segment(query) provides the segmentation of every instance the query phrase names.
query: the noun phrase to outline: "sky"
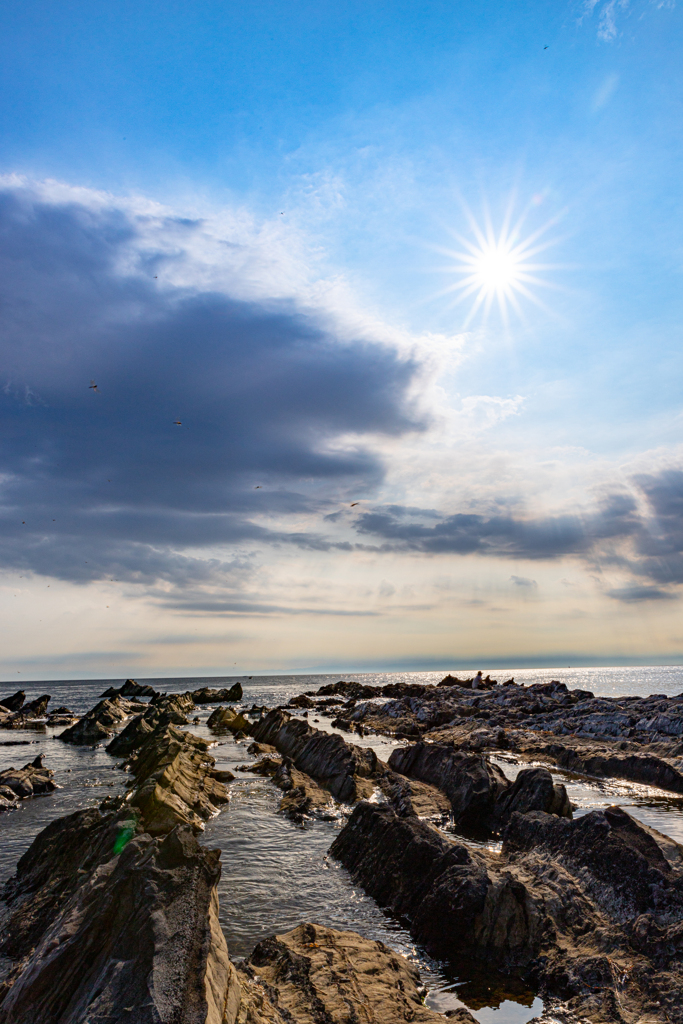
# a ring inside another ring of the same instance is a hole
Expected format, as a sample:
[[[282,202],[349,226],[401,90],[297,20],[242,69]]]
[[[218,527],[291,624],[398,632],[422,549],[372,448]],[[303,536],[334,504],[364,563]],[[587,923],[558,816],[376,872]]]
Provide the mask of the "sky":
[[[682,7],[657,0],[390,2],[129,2],[8,0],[0,12],[0,613],[5,625],[0,674],[4,680],[477,668],[489,665],[674,664],[683,661],[683,370]]]

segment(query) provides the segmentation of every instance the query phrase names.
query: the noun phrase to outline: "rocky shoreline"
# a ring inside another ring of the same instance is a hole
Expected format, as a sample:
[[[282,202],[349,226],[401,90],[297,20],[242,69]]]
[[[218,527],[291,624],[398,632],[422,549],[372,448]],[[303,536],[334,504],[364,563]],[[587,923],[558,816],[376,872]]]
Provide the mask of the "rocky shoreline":
[[[613,806],[574,819],[572,803],[548,766],[604,778],[628,779],[683,793],[683,698],[601,698],[554,683],[525,687],[449,676],[439,685],[401,684],[372,688],[346,681],[294,698],[286,708],[214,709],[208,723],[215,734],[249,735],[252,761],[239,769],[269,777],[282,792],[280,812],[299,822],[310,816],[343,818],[330,852],[377,903],[406,924],[414,938],[437,957],[476,961],[533,987],[546,1001],[547,1022],[683,1022],[683,847]],[[0,992],[0,1024],[300,1024],[444,1020],[424,1005],[415,967],[382,944],[310,922],[260,942],[248,959],[232,964],[218,920],[220,853],[199,844],[204,824],[228,803],[232,773],[217,769],[210,741],[187,730],[197,705],[239,700],[236,689],[165,695],[129,680],[60,734],[64,743],[103,744],[129,778],[127,793],[52,822],[37,836],[2,893],[8,914],[0,950],[13,963]],[[310,710],[351,736],[383,735],[408,741],[383,762],[373,750],[309,723]],[[49,770],[34,762],[12,776],[26,797],[52,781]],[[26,707],[22,692],[0,703],[0,724]],[[503,750],[523,767],[511,780],[490,756]],[[48,697],[40,700],[24,720],[45,723]],[[475,1020],[465,1009],[448,1016],[461,1023]]]

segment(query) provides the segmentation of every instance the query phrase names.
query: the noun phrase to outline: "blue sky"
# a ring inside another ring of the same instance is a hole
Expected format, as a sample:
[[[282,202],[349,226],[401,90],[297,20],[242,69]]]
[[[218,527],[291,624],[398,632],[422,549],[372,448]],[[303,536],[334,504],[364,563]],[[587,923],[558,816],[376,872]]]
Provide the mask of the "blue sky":
[[[683,473],[680,334],[683,260],[681,10],[672,2],[589,0],[585,3],[135,3],[7,3],[1,13],[0,216],[3,321],[0,603],[11,637],[0,667],[6,678],[440,665],[486,659],[679,660],[682,655]],[[475,305],[483,271],[505,224],[518,226],[511,246],[528,246],[531,281],[513,255],[502,299]],[[474,251],[476,289],[462,299],[463,254]]]

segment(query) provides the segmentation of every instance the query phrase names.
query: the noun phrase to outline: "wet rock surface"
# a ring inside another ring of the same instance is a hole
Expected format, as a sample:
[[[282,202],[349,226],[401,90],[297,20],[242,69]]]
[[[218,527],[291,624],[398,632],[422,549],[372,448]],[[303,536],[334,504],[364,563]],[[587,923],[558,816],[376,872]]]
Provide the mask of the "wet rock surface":
[[[103,863],[83,881],[42,935],[14,983],[10,985],[0,1008],[0,1020],[5,1024],[80,1024],[84,1021],[134,1021],[143,1024],[222,1024],[226,1010],[238,1000],[239,987],[217,919],[216,882],[220,872],[219,852],[202,849],[189,829],[178,828],[159,840],[143,834],[131,840],[120,854]]]
[[[250,723],[244,715],[229,708],[224,708],[220,705],[209,717],[207,724],[208,728],[217,732],[226,731],[237,733],[250,731]]]
[[[465,751],[506,750],[528,758],[542,758],[564,769],[596,777],[621,778],[683,794],[683,696],[596,698],[590,691],[570,690],[560,681],[523,687],[511,681],[482,690],[471,690],[459,684],[447,685],[445,679],[441,685],[423,687],[421,695],[402,694],[389,701],[379,702],[386,687],[375,687],[373,694],[362,692],[363,702],[341,708],[334,723],[351,731],[376,732],[404,738],[424,738],[439,744],[451,744]]]
[[[0,772],[0,811],[14,808],[20,800],[54,791],[57,787],[54,781],[54,773],[42,764],[42,755],[40,755],[20,769],[9,768]]]
[[[381,943],[365,939],[353,932],[341,931],[305,923],[292,931],[266,939],[259,943],[247,961],[239,965],[242,994],[238,1018],[239,1024],[357,1024],[364,1022],[375,1024],[396,1024],[405,1020],[419,1024],[437,1024],[445,1019],[422,1004],[419,973],[413,965]]]
[[[181,712],[169,702],[143,712],[161,717],[151,730],[132,729],[128,741],[135,748],[127,764],[134,781],[127,796],[106,800],[100,805],[56,820],[43,830],[18,862],[16,874],[2,891],[9,915],[0,952],[15,962],[0,991],[0,1022],[6,1024],[83,1024],[84,1020],[149,1024],[219,1024],[235,1019],[240,991],[219,924],[216,884],[220,874],[219,852],[202,849],[194,836],[227,797],[227,789],[208,751],[210,742],[182,731],[165,719]],[[102,722],[102,704],[119,704],[123,698],[102,701],[85,720]]]
[[[132,715],[141,712],[141,706],[137,703],[117,696],[102,700],[76,723],[64,731],[59,737],[62,741],[79,745],[93,745],[111,737],[117,728]]]
[[[376,775],[379,762],[373,750],[348,744],[340,736],[316,730],[305,721],[291,717],[286,711],[275,709],[251,727],[251,734],[257,741],[269,744],[288,757],[299,770],[319,781],[338,799],[345,802],[351,802],[363,796],[371,796],[373,789],[372,777]]]
[[[227,689],[211,689],[207,687],[201,688],[188,694],[196,705],[211,703],[236,702],[242,699],[243,693],[241,684],[239,682]]]
[[[161,724],[146,737],[126,763],[125,767],[135,778],[137,785],[129,799],[130,805],[140,809],[148,832],[154,835],[167,832],[178,823],[190,825],[197,831],[203,827],[203,823],[216,813],[220,805],[228,802],[229,796],[224,783],[216,777],[215,760],[208,752],[211,743],[203,738],[181,730],[173,724]]]
[[[127,679],[122,686],[118,688],[110,687],[102,694],[102,698],[109,698],[118,696],[127,697],[154,697],[159,694],[151,685],[138,683],[132,679]]]
[[[389,766],[399,773],[434,785],[448,796],[456,824],[479,830],[499,831],[515,811],[526,812],[538,809],[571,818],[571,810],[565,787],[554,783],[550,772],[542,767],[520,771],[514,783],[510,782],[500,768],[481,755],[465,753],[451,746],[419,743],[411,746],[394,750],[389,760]]]
[[[161,726],[172,724],[182,725],[187,723],[194,704],[187,695],[175,695],[161,698],[148,706],[131,720],[111,741],[105,749],[114,756],[126,757],[139,747],[149,735]]]
[[[473,955],[534,982],[549,999],[561,1000],[566,1012],[593,1022],[645,1019],[656,1021],[683,1021],[683,1008],[679,1003],[683,973],[681,965],[681,902],[683,883],[680,870],[674,869],[650,834],[619,808],[593,812],[574,822],[537,811],[526,814],[514,813],[505,831],[502,854],[470,849],[415,818],[399,818],[390,808],[359,803],[330,850],[373,897],[408,922],[415,937],[438,955]]]
[[[7,729],[23,729],[32,728],[35,722],[40,719],[41,728],[47,715],[47,710],[50,699],[50,695],[45,695],[25,704],[23,691],[10,698],[5,698],[17,708],[13,711],[0,709],[0,727]]]

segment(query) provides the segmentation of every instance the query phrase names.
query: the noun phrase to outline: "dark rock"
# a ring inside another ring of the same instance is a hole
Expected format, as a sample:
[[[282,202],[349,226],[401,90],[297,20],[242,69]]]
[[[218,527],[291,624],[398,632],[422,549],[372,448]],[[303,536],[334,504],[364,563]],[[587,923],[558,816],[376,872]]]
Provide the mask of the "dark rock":
[[[25,692],[21,690],[14,694],[0,700],[0,708],[1,708],[9,712],[15,712],[20,710],[25,700]]]
[[[201,1024],[235,1020],[239,998],[239,986],[217,918],[216,884],[220,874],[219,851],[202,850],[189,829],[178,828],[161,840],[142,835],[132,839],[123,850],[85,880],[47,928],[1,1004],[0,1023],[7,1024],[81,1024],[86,1021],[133,1021],[137,1024]]]
[[[242,1000],[239,1018],[240,1024],[309,1024],[397,1024],[402,1021],[417,1024],[442,1024],[444,1017],[423,1005],[419,972],[416,966],[381,943],[363,938],[354,932],[339,931],[312,924],[301,924],[291,932],[262,940],[248,959],[239,965],[238,972],[242,988]]]
[[[525,813],[538,810],[566,818],[572,818],[571,804],[564,785],[554,783],[551,773],[544,768],[538,767],[520,771],[508,790],[498,798],[495,808],[495,817],[500,824],[507,822],[514,812]]]
[[[0,719],[0,727],[12,729],[30,728],[32,722],[38,719],[43,719],[46,717],[48,704],[51,699],[49,695],[44,695],[28,703],[23,703],[18,711],[4,716]]]
[[[315,707],[316,703],[304,694],[299,694],[289,700],[287,707],[310,709]]]
[[[43,766],[41,754],[34,761],[27,764],[21,769],[8,768],[0,772],[0,810],[8,809],[20,800],[54,791],[57,787],[53,780],[54,772]]]
[[[390,767],[401,774],[435,785],[449,797],[456,823],[465,827],[492,829],[496,821],[495,804],[511,785],[500,768],[492,764],[484,757],[472,754],[464,754],[450,747],[419,743],[412,746],[394,749],[389,760]]]
[[[323,789],[309,776],[295,768],[288,757],[284,757],[273,773],[273,781],[285,794],[280,803],[279,810],[294,820],[299,821],[308,816],[329,817],[333,805],[333,801],[329,792]]]
[[[409,923],[412,934],[438,956],[463,955],[531,980],[551,999],[565,1001],[553,1019],[600,1021],[650,1020],[659,1022],[683,1020],[680,995],[683,985],[683,874],[667,860],[652,834],[618,807],[591,813],[574,822],[538,811],[512,814],[500,855],[463,847],[414,817],[398,818],[390,808],[360,802],[330,849],[368,893]],[[628,1006],[629,1017],[620,1016],[619,1006]]]
[[[117,696],[128,697],[154,697],[159,695],[157,691],[150,685],[146,684],[140,684],[131,679],[127,679],[123,685],[118,688],[110,687],[100,696],[103,698],[109,698]]]
[[[330,851],[381,905],[389,908],[398,917],[410,920],[412,934],[435,952],[448,955],[468,947],[473,941],[474,920],[483,912],[490,881],[482,865],[474,861],[465,846],[451,841],[415,817],[399,818],[390,808],[361,802],[355,808],[347,824],[332,844]]]
[[[455,823],[462,827],[478,830],[498,831],[514,811],[540,810],[571,817],[571,806],[564,786],[554,784],[550,772],[543,768],[522,770],[513,784],[507,779],[502,770],[480,755],[463,753],[450,746],[420,743],[392,751],[389,764],[395,771],[438,787],[450,800]]]
[[[398,816],[415,816],[439,820],[448,819],[451,809],[449,799],[437,787],[408,778],[387,768],[377,778],[378,786]]]
[[[370,779],[378,767],[378,760],[373,750],[348,744],[339,736],[317,730],[305,721],[292,718],[287,712],[275,709],[252,727],[252,734],[257,741],[272,745],[281,753],[287,755],[298,769],[324,785],[339,800],[351,802],[365,795],[369,796],[374,788]]]
[[[241,684],[237,681],[231,688],[217,689],[212,689],[205,687],[192,692],[189,694],[196,705],[197,704],[232,702],[240,701],[243,696],[243,692]]]
[[[190,698],[184,694],[165,696],[149,706],[145,710],[130,721],[120,733],[114,737],[107,747],[108,752],[117,757],[126,757],[139,747],[152,732],[161,726],[170,724],[179,725],[186,724],[194,705]]]
[[[139,808],[147,831],[154,836],[167,832],[178,824],[188,824],[198,831],[203,828],[203,822],[214,816],[219,805],[228,801],[229,796],[223,783],[218,781],[215,774],[215,761],[208,753],[210,741],[181,730],[172,724],[162,724],[150,733],[126,763],[126,768],[131,771],[138,785],[129,798],[130,806]]]
[[[441,687],[461,686],[470,689],[472,688],[472,679],[461,679],[450,674],[447,674],[437,685]]]
[[[138,710],[140,707],[121,697],[102,700],[76,723],[60,734],[59,738],[65,742],[80,745],[93,745],[110,737],[117,727]]]

